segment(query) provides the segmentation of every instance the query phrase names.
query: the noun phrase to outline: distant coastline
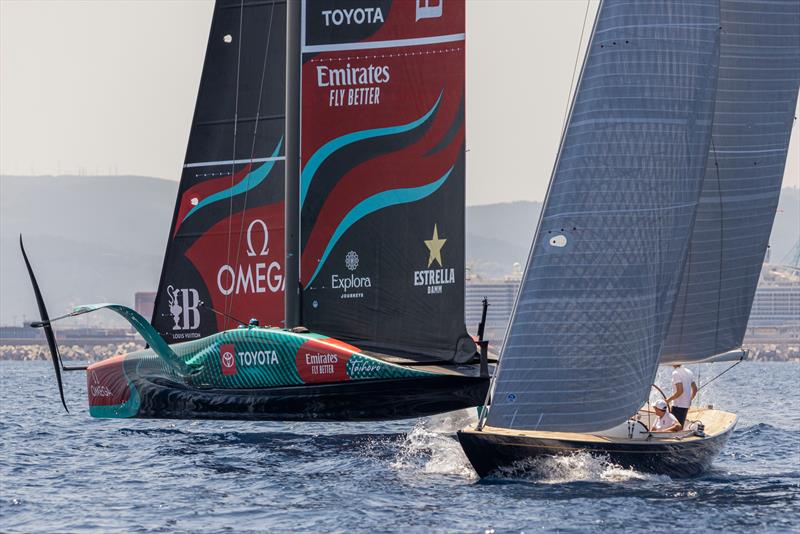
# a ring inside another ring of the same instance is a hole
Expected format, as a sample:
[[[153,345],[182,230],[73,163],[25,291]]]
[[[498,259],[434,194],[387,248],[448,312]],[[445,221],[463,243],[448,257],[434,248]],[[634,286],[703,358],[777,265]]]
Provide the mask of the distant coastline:
[[[59,345],[59,351],[64,361],[77,361],[90,362],[99,361],[114,356],[144,349],[144,342],[139,340],[133,341],[118,341],[109,339],[107,343],[97,343],[95,339],[90,343],[75,341],[69,344]],[[800,363],[800,340],[796,343],[776,344],[761,341],[748,343],[746,339],[745,348],[752,350],[747,361],[770,362],[783,362]],[[49,353],[45,343],[33,339],[25,344],[10,344],[0,337],[0,361],[46,361],[50,359]]]
[[[64,361],[76,361],[91,362],[100,361],[116,355],[124,354],[143,349],[145,345],[143,341],[132,341],[120,342],[116,341],[102,344],[67,344],[59,345],[59,352]],[[44,343],[37,343],[33,341],[27,344],[7,344],[6,340],[0,339],[0,361],[46,361],[50,359],[48,348]]]

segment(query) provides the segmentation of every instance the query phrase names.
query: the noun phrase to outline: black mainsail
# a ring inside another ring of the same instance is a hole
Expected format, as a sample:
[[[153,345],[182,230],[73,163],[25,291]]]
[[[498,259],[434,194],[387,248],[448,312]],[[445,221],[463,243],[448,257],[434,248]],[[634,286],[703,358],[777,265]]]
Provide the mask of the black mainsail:
[[[678,292],[704,176],[711,134],[719,49],[719,2],[641,1],[606,0],[601,5],[541,217],[511,321],[494,383],[487,423],[494,427],[582,432],[609,429],[638,411],[654,380],[662,345]]]
[[[719,76],[711,143],[704,182],[679,296],[661,358],[662,363],[709,361],[741,348],[779,198],[800,83],[800,2],[737,0],[721,0],[721,42]]]
[[[465,6],[463,2],[433,5],[383,0],[370,7],[327,0],[302,1],[301,157],[302,171],[300,182],[301,323],[313,330],[377,352],[426,360],[465,361],[475,356],[475,346],[464,325],[465,86]],[[215,8],[200,90],[152,323],[169,342],[197,338],[234,326],[227,316],[246,321],[254,317],[264,324],[283,324],[285,290],[296,291],[295,273],[284,273],[284,158],[286,2],[219,0]]]
[[[196,106],[152,322],[168,343],[203,337],[236,326],[224,314],[246,321],[255,317],[263,324],[280,325],[283,319],[284,264],[284,166],[283,157],[286,6],[284,1],[256,0],[218,0],[215,6]]]
[[[356,2],[318,0],[303,2],[301,233],[302,322],[312,330],[336,337],[367,350],[417,359],[466,361],[475,355],[475,345],[464,326],[465,156],[465,2],[420,2],[383,0],[366,6]]]

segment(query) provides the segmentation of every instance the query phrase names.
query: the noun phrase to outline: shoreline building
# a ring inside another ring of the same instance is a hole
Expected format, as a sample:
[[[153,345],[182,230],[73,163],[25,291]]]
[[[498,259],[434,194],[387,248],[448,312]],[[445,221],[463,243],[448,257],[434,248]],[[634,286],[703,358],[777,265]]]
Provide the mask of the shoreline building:
[[[153,316],[156,292],[150,291],[139,291],[134,294],[134,309],[140,314],[147,319],[150,320]]]
[[[747,329],[745,344],[793,344],[800,341],[800,269],[788,267],[776,266],[765,263],[762,270],[762,275],[755,296]],[[500,352],[521,280],[521,270],[516,263],[514,272],[502,279],[487,279],[476,276],[467,276],[465,288],[465,320],[468,331],[475,336],[481,318],[483,297],[487,297],[489,305],[486,324],[485,337],[489,341],[493,351]]]
[[[502,279],[483,279],[479,277],[468,277],[465,286],[465,318],[467,329],[471,334],[476,335],[482,315],[482,301],[485,296],[488,301],[487,317],[484,337],[488,340],[493,351],[499,352],[514,305],[521,280],[521,269],[519,264],[515,264],[514,272]]]
[[[754,299],[749,321],[746,341],[761,342],[766,338],[779,342],[783,341],[800,340],[800,269],[796,268],[764,264],[758,288]]]

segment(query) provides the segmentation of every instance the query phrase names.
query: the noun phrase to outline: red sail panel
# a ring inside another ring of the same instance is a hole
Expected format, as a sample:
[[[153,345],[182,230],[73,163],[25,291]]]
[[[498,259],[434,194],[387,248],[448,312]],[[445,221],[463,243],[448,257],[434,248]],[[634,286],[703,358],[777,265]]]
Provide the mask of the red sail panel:
[[[464,329],[464,282],[465,6],[463,1],[381,1],[369,3],[326,0],[304,2],[302,83],[301,260],[304,323],[312,329],[353,343],[365,349],[420,358],[463,361],[474,356],[474,345]]]

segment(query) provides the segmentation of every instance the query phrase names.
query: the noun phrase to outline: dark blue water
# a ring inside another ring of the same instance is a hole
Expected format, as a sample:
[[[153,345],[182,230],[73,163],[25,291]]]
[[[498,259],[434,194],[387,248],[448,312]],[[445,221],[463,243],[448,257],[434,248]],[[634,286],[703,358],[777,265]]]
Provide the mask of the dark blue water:
[[[739,412],[739,425],[711,473],[686,481],[636,473],[583,454],[552,461],[527,478],[477,480],[450,432],[466,414],[423,421],[360,424],[239,423],[90,419],[85,408],[85,384],[82,372],[69,374],[66,385],[72,415],[62,413],[48,362],[2,362],[0,389],[0,531],[184,531],[201,532],[238,531],[531,531],[595,532],[621,528],[669,532],[710,528],[741,531],[759,528],[761,532],[800,531],[800,365],[745,362],[704,390],[702,402]],[[727,364],[704,367],[701,382]]]

